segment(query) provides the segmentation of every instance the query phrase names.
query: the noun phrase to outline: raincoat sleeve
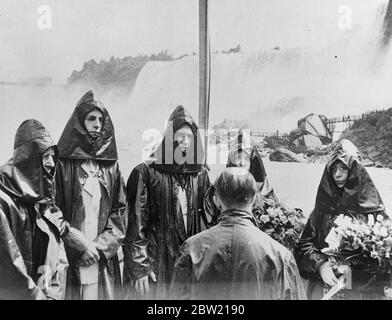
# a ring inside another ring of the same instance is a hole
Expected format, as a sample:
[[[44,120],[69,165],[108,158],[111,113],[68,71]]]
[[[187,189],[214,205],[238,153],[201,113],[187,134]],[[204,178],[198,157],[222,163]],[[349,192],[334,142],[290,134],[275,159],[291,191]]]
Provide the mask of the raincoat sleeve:
[[[132,172],[127,183],[128,207],[128,212],[129,216],[128,221],[127,235],[124,241],[124,270],[130,279],[137,280],[149,274],[152,270],[152,268],[148,254],[148,246],[149,242],[147,236],[149,227],[150,211],[150,204],[148,190],[148,186],[149,168],[145,163],[136,167]]]
[[[303,281],[301,277],[294,257],[290,251],[285,257],[284,266],[284,282],[283,286],[284,290],[282,296],[286,300],[307,300],[306,292]]]
[[[5,208],[0,204],[0,288],[0,299],[12,299],[15,297],[24,299],[45,300],[46,296],[28,274],[26,266],[23,258],[14,236],[17,232],[17,225],[12,226],[7,218],[6,212],[9,211],[9,214],[12,214],[12,208]]]
[[[124,240],[126,227],[125,225],[124,216],[126,208],[126,202],[123,182],[119,168],[117,161],[113,172],[114,180],[111,211],[110,211],[105,230],[93,241],[99,245],[98,248],[99,253],[107,259],[109,259],[116,255],[119,248]]]
[[[206,204],[205,199],[207,194],[211,187],[211,183],[209,177],[209,168],[205,165],[204,164],[201,174],[201,179],[199,179],[198,191],[199,199],[199,207],[198,211],[204,225],[201,230],[204,230],[208,228],[213,225],[211,221],[212,220],[211,213],[211,207],[209,206],[211,203]],[[214,205],[213,201],[211,205]]]
[[[52,212],[50,216],[46,216],[50,222],[56,226],[60,233],[61,237],[66,244],[76,250],[81,254],[83,254],[91,243],[91,241],[86,238],[83,233],[75,228],[71,227],[71,226],[64,218],[61,210],[56,207],[52,207]]]
[[[192,259],[188,249],[188,243],[186,242],[180,247],[180,254],[176,261],[171,285],[169,298],[175,300],[187,300],[191,299],[192,277]]]
[[[322,253],[320,249],[317,246],[317,242],[320,237],[319,232],[320,234],[319,228],[322,228],[324,226],[317,225],[317,221],[322,220],[316,218],[323,213],[319,210],[315,209],[310,215],[300,238],[295,249],[295,256],[299,270],[302,276],[307,279],[310,278],[319,278],[318,269],[322,263],[328,260],[328,256]]]
[[[207,222],[209,227],[211,227],[217,224],[217,219],[220,213],[219,209],[218,209],[213,200],[213,199],[215,192],[214,186],[210,186],[204,196],[203,203],[204,210]]]

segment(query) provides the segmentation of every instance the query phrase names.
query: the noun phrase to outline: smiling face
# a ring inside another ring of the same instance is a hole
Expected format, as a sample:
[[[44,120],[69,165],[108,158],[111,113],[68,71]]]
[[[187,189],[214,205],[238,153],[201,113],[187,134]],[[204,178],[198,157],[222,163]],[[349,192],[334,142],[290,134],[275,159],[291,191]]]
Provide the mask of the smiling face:
[[[53,175],[53,173],[55,166],[55,152],[53,148],[49,148],[43,153],[42,158],[42,164],[45,170],[48,174]]]
[[[346,165],[341,162],[342,161],[338,161],[334,163],[331,168],[332,170],[332,177],[336,184],[339,189],[343,188],[347,181],[349,170]]]
[[[183,153],[187,151],[191,146],[193,141],[193,132],[190,126],[186,125],[185,125],[175,132],[174,136],[174,140],[178,143],[178,146]]]
[[[89,135],[94,138],[98,137],[100,132],[101,132],[103,125],[103,116],[102,112],[96,109],[87,114],[85,118],[84,123],[86,129]]]

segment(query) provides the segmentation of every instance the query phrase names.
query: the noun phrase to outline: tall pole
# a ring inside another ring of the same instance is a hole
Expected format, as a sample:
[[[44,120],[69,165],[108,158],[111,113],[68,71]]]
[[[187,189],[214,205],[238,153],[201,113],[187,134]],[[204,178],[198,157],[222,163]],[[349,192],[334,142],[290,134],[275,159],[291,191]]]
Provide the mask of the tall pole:
[[[207,162],[208,136],[207,132],[208,126],[209,111],[210,93],[210,50],[209,43],[208,20],[208,0],[199,0],[199,128],[204,129],[205,135],[204,141],[205,145],[205,157],[204,161]]]

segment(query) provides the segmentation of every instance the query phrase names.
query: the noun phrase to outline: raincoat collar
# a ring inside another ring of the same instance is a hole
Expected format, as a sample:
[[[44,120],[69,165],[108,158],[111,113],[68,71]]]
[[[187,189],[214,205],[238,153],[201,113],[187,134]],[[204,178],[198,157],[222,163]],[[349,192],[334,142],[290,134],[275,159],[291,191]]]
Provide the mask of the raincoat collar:
[[[257,222],[254,216],[251,212],[235,209],[230,209],[221,212],[218,218],[218,224],[223,222],[224,224],[225,222],[234,223],[243,220],[249,221],[256,226],[257,226]]]
[[[366,170],[361,163],[361,157],[357,148],[348,140],[344,139],[339,142],[334,149],[326,166],[319,186],[316,198],[316,208],[338,213],[364,214],[385,210],[383,202],[371,178]],[[332,175],[332,165],[337,161],[341,161],[348,167],[349,171],[348,178],[343,190],[339,190],[333,180]]]
[[[48,148],[52,147],[57,151],[55,144],[50,135],[43,125],[37,120],[31,119],[23,122],[19,127],[15,136],[13,157],[4,165],[0,169],[0,188],[13,198],[32,203],[46,199],[53,200],[53,191],[54,177],[47,173],[42,164],[42,155]]]
[[[183,106],[177,106],[169,118],[164,137],[161,143],[152,154],[150,158],[151,166],[152,167],[162,172],[183,174],[188,173],[197,173],[201,171],[202,165],[204,162],[204,150],[200,133],[195,122],[188,112],[184,108]],[[178,130],[185,125],[189,125],[192,130],[194,138],[189,157],[191,160],[181,165],[174,162],[174,153],[178,145],[178,144],[174,139],[174,133],[178,131]]]
[[[96,160],[107,160],[116,161],[118,158],[115,138],[114,127],[108,112],[103,103],[97,100],[94,95],[93,91],[90,90],[79,100],[74,111],[66,125],[58,144],[59,158],[70,158],[74,159],[87,160],[91,159]],[[104,117],[104,123],[99,138],[92,138],[88,133],[84,125],[84,120],[87,114],[95,109],[101,111]]]

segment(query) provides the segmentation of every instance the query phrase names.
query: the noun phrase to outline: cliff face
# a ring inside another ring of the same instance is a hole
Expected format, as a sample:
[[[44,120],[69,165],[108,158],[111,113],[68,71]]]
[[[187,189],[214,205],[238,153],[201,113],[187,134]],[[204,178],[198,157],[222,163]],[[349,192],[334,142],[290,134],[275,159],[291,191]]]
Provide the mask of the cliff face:
[[[342,138],[346,138],[352,141],[357,146],[364,156],[373,162],[377,165],[392,168],[392,108],[387,110],[374,112],[363,118],[355,122],[349,131],[342,135]]]
[[[95,60],[91,60],[85,63],[80,71],[73,71],[71,75],[68,79],[68,85],[81,84],[92,85],[98,88],[113,87],[123,87],[130,91],[131,91],[140,72],[148,61],[170,61],[174,59],[167,49],[157,54],[147,55],[141,55],[134,57],[114,58],[113,56],[109,61],[101,60],[98,64]]]

